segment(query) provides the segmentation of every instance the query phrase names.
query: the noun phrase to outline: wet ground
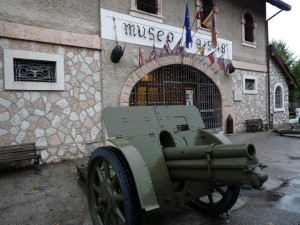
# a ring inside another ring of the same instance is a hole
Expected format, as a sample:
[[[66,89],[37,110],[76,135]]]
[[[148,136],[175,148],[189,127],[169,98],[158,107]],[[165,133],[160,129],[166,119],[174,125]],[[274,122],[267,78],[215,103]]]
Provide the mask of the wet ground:
[[[145,217],[144,225],[220,225],[224,224],[237,225],[300,225],[300,136],[280,136],[270,132],[258,132],[254,133],[245,133],[227,137],[235,143],[254,143],[256,147],[258,159],[264,164],[268,165],[267,171],[269,178],[265,185],[265,190],[261,191],[242,191],[236,205],[230,210],[228,215],[217,218],[204,215],[198,212],[183,209],[173,211],[167,214],[149,218]],[[85,184],[82,180],[78,180],[75,163],[85,161],[88,159],[80,159],[82,160],[71,161],[53,164],[43,165],[40,173],[36,175],[32,168],[28,168],[5,172],[0,172],[0,225],[92,225],[87,207]]]

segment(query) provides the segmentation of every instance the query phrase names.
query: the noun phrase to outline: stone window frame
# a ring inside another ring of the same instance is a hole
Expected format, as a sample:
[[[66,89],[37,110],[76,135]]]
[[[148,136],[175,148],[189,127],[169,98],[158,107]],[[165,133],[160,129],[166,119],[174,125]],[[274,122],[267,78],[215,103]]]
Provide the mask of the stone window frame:
[[[257,83],[258,77],[253,75],[244,75],[243,78],[243,94],[258,94]],[[247,79],[254,80],[255,87],[254,90],[247,90],[246,87],[246,81]]]
[[[136,17],[142,18],[148,20],[155,21],[153,22],[163,23],[164,18],[162,14],[162,0],[157,0],[157,4],[158,10],[157,14],[153,14],[139,10],[137,8],[137,0],[131,0],[131,7],[129,13],[129,15]]]
[[[250,9],[244,9],[243,13],[242,14],[241,22],[242,26],[242,45],[245,46],[253,48],[256,48],[257,46],[256,39],[256,35],[257,25],[255,17],[253,13]],[[245,24],[246,26],[245,15],[248,13],[252,16],[253,20],[253,42],[246,41],[245,38]]]
[[[27,90],[31,91],[38,90],[61,91],[65,90],[64,73],[64,56],[60,54],[45,53],[39,52],[27,51],[11,49],[4,49],[4,90]],[[14,59],[26,59],[31,60],[55,62],[55,70],[56,82],[54,83],[37,82],[23,81],[14,81],[14,65],[13,63]]]
[[[282,84],[281,83],[277,83],[274,87],[273,99],[274,101],[274,112],[281,112],[285,110],[284,97],[284,88]],[[281,107],[276,107],[276,89],[279,88],[281,89]]]

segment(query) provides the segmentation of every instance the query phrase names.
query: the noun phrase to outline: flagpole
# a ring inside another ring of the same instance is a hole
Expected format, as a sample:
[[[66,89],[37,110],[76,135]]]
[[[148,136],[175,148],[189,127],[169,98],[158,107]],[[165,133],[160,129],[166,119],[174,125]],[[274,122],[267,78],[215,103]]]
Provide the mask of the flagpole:
[[[182,41],[183,40],[184,30],[184,24],[182,30],[182,35],[181,39]],[[181,41],[180,46],[181,47],[182,47],[181,43],[183,42]],[[184,42],[184,44],[185,44],[185,43]]]
[[[186,0],[185,8],[184,13],[184,20],[182,34],[182,39],[183,41],[184,29],[185,22],[186,12],[186,5],[188,4],[188,0]],[[179,46],[181,47],[184,46],[186,42],[185,40],[184,45]],[[182,42],[181,41],[181,43],[182,43]]]
[[[197,20],[196,21],[198,13],[201,9],[202,6],[200,5],[196,5],[194,6],[198,7],[196,14],[196,15],[193,22],[191,27],[193,27],[194,24]],[[199,27],[195,27],[197,28],[192,37],[193,39],[194,36],[200,28],[201,27],[201,23]]]
[[[206,42],[204,45],[199,48],[198,49],[192,56],[192,57],[197,54],[198,51],[204,47],[206,47],[204,46],[208,43]]]
[[[192,47],[193,42],[192,41],[192,33],[191,35],[192,30],[190,24],[189,10],[188,5],[188,0],[186,0],[185,14],[184,19],[184,26],[186,29],[186,36],[184,44],[184,47],[185,45],[188,49],[190,43]]]
[[[204,60],[206,58],[211,54],[212,54],[216,51],[218,50],[216,48],[215,50],[211,52],[211,53],[207,55],[202,59],[201,58],[200,62]]]
[[[215,75],[216,74],[221,70],[223,69],[218,69],[220,70],[215,71]]]

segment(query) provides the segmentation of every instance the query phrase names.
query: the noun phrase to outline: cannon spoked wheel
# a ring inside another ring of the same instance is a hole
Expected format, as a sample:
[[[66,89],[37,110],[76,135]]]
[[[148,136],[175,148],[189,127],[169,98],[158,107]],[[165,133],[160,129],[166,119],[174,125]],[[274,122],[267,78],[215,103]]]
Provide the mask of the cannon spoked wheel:
[[[240,187],[236,185],[231,185],[229,186],[225,186],[221,187],[216,186],[214,192],[205,196],[199,198],[193,201],[188,204],[192,209],[199,210],[212,215],[219,215],[226,212],[234,205],[238,198],[240,190]]]
[[[95,225],[141,225],[142,215],[134,180],[128,164],[125,158],[119,150],[113,147],[101,147],[94,151],[90,158],[88,167],[87,188],[89,210],[91,215],[92,220]]]

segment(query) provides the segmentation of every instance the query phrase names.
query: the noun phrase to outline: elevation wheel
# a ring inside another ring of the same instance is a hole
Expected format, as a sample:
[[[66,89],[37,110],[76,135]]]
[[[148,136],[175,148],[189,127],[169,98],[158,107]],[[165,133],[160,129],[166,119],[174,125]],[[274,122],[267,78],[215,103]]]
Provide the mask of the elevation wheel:
[[[236,185],[232,185],[228,186],[222,186],[224,187],[219,186],[215,187],[214,192],[207,195],[194,200],[195,201],[189,202],[189,206],[193,209],[202,211],[205,213],[213,215],[219,215],[228,211],[236,202],[238,198],[240,190],[240,187]]]
[[[91,216],[94,225],[141,225],[142,218],[141,209],[133,177],[128,164],[125,158],[119,150],[113,147],[101,147],[94,151],[90,158],[88,167],[87,186],[88,203]]]

